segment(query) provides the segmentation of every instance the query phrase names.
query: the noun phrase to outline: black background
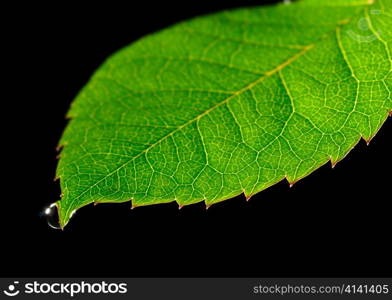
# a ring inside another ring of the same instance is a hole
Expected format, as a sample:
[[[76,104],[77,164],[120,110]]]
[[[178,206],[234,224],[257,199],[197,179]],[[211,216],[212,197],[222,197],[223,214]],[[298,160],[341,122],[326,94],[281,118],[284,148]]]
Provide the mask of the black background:
[[[333,171],[328,164],[290,189],[285,181],[259,194],[247,202],[241,197],[213,206],[207,212],[202,204],[185,207],[180,212],[175,204],[160,205],[129,210],[130,204],[104,204],[86,207],[78,211],[64,231],[50,229],[40,214],[47,205],[57,200],[60,193],[58,183],[53,181],[56,165],[56,145],[66,124],[64,116],[72,100],[94,71],[108,55],[144,35],[191,17],[227,8],[262,4],[275,1],[232,1],[203,3],[199,1],[185,1],[178,3],[162,1],[92,3],[84,6],[63,1],[52,4],[31,4],[13,8],[14,17],[7,30],[15,41],[13,51],[21,65],[14,68],[17,74],[11,76],[17,84],[3,113],[3,120],[9,118],[2,130],[5,151],[2,187],[0,276],[267,276],[271,277],[324,276],[391,276],[391,233],[390,184],[392,122],[390,118],[368,147],[363,140]]]

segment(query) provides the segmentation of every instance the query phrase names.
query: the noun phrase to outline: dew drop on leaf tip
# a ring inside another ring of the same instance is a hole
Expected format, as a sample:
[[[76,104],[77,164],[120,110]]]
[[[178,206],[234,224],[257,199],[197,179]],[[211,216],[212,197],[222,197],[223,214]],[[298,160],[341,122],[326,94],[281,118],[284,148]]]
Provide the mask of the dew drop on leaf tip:
[[[61,229],[59,221],[59,217],[57,207],[55,203],[53,203],[48,207],[44,209],[44,215],[46,218],[48,224],[51,228],[56,229]]]

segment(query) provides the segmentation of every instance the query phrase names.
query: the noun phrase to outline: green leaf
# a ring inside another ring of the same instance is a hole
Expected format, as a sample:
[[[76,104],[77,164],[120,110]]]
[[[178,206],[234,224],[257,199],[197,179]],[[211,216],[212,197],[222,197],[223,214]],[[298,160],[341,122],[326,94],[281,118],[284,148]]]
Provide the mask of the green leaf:
[[[90,203],[132,201],[133,207],[175,201],[181,206],[203,201],[208,206],[244,193],[247,198],[284,179],[293,184],[329,161],[335,164],[346,156],[361,138],[370,141],[385,121],[392,108],[392,58],[392,0],[303,0],[293,4],[232,10],[190,20],[144,38],[121,50],[108,59],[97,71],[75,100],[69,112],[71,120],[64,133],[60,143],[63,147],[57,173],[62,188],[62,199],[57,202],[61,227],[65,226],[75,210]]]

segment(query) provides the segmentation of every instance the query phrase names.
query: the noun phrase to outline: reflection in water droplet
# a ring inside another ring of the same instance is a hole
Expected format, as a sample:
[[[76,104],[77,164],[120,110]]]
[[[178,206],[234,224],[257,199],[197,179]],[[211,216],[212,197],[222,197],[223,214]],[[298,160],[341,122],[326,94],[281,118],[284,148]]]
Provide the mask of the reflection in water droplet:
[[[56,229],[61,229],[59,222],[59,219],[57,207],[55,203],[52,204],[44,210],[44,214],[46,218],[48,224],[51,228]]]

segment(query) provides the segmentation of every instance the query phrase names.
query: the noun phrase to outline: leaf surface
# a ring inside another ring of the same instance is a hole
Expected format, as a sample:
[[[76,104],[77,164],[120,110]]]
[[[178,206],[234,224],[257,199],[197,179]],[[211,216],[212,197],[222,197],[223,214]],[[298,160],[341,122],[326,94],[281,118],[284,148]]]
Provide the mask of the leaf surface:
[[[327,162],[337,163],[357,144],[361,137],[369,141],[381,127],[392,108],[392,0],[303,0],[294,4],[238,9],[192,19],[144,38],[117,52],[98,69],[74,101],[68,115],[71,119],[60,142],[62,149],[57,171],[62,191],[62,199],[57,202],[61,227],[65,226],[75,210],[90,203],[132,201],[133,207],[175,201],[181,206],[203,201],[210,205],[244,193],[247,198],[286,178],[292,184]]]

